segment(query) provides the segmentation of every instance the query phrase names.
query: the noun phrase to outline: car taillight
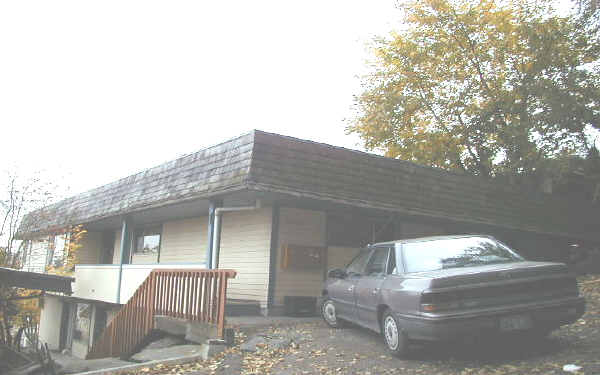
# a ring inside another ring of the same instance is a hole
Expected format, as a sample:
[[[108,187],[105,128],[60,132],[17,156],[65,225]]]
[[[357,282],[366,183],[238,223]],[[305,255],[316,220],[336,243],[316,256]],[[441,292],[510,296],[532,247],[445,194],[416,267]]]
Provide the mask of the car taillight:
[[[426,312],[435,312],[453,310],[459,309],[461,305],[459,296],[455,293],[446,293],[424,292],[421,296],[421,311]]]

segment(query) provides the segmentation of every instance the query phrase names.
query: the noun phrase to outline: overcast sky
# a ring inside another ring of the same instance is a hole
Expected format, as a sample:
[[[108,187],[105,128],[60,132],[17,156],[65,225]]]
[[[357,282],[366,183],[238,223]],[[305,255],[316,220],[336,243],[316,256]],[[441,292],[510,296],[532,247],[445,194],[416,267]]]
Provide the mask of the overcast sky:
[[[357,138],[344,134],[344,119],[351,115],[352,96],[360,91],[358,75],[365,71],[366,43],[376,35],[384,35],[396,27],[399,17],[392,0],[368,1],[139,1],[127,0],[81,1],[0,1],[0,170],[16,165],[24,171],[46,170],[74,193],[89,189],[255,129],[259,129],[354,148],[359,147]]]
[[[0,1],[0,171],[19,167],[23,174],[39,169],[73,194],[98,186],[247,132],[258,129],[354,148],[360,148],[358,137],[345,135],[345,119],[351,116],[352,96],[360,92],[359,74],[366,72],[367,44],[375,35],[384,35],[399,27],[400,16],[393,0],[215,1],[56,0]]]

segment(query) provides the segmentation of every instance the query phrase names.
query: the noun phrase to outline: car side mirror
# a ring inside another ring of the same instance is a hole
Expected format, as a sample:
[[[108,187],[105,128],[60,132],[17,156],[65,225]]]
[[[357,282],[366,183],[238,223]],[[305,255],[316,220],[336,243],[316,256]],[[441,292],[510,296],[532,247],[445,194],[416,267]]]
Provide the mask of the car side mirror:
[[[347,272],[343,269],[336,268],[329,271],[327,275],[328,275],[328,278],[332,278],[343,279],[347,277]]]

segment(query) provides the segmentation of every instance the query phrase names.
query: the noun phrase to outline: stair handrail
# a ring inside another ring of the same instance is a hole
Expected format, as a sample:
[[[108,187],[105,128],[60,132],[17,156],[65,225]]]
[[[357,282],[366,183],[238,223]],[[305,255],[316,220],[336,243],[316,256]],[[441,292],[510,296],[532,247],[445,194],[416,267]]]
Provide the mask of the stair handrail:
[[[225,310],[228,279],[236,277],[236,271],[223,269],[153,269],[147,278],[142,282],[133,295],[106,327],[103,333],[93,344],[86,358],[91,359],[107,357],[125,357],[135,352],[148,336],[154,328],[154,315],[160,315],[217,325],[217,336],[223,338],[225,323]]]

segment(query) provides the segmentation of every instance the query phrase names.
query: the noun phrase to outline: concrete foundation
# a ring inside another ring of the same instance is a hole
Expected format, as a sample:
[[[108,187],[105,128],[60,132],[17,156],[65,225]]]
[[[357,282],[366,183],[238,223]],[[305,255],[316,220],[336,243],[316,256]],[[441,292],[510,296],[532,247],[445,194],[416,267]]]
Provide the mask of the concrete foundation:
[[[155,316],[154,319],[155,325],[155,329],[171,335],[184,337],[185,340],[199,344],[204,344],[208,342],[208,340],[218,338],[217,326],[213,324],[189,321],[184,319],[173,318],[168,316]]]

